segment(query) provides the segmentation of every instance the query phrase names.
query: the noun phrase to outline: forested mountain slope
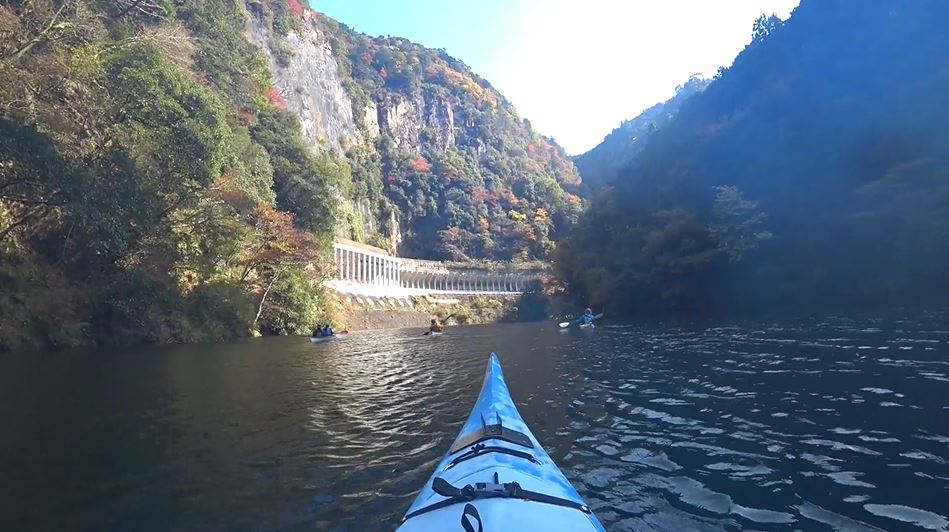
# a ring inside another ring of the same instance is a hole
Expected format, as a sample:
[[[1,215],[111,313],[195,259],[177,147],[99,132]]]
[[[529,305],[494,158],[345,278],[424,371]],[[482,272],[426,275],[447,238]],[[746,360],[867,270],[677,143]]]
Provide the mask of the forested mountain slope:
[[[724,312],[756,309],[826,310],[853,306],[944,303],[949,274],[943,266],[949,258],[949,56],[949,4],[938,0],[863,2],[853,0],[804,0],[786,23],[766,18],[756,24],[754,41],[702,92],[687,100],[673,120],[655,134],[608,191],[591,203],[568,242],[560,247],[559,267],[573,288],[593,303],[629,313],[674,309]]]
[[[677,113],[683,102],[693,95],[705,89],[710,81],[694,75],[685,83],[677,88],[674,96],[668,100],[648,108],[635,118],[625,121],[605,137],[603,141],[588,152],[573,158],[582,179],[581,192],[584,197],[588,197],[610,184],[618,176],[621,169],[632,161],[647,146],[650,136],[670,122]]]
[[[252,34],[271,60],[278,102],[301,116],[313,141],[343,150],[351,167],[352,183],[344,192],[346,199],[371,206],[371,217],[380,221],[379,237],[360,234],[358,221],[350,224],[350,237],[369,240],[408,256],[462,260],[471,258],[522,259],[543,258],[579,214],[578,174],[562,148],[536,132],[496,90],[458,59],[400,38],[374,38],[354,32],[330,18],[305,10],[301,25],[283,34],[269,20],[263,4],[251,2]]]
[[[375,241],[425,258],[542,258],[579,211],[579,199],[563,189],[578,186],[577,173],[562,149],[532,130],[497,92],[453,58],[399,39],[373,39],[353,33],[294,0],[21,0],[0,2],[0,350],[106,342],[213,340],[259,332],[303,332],[327,315],[319,284],[327,269],[323,262],[334,232]]]

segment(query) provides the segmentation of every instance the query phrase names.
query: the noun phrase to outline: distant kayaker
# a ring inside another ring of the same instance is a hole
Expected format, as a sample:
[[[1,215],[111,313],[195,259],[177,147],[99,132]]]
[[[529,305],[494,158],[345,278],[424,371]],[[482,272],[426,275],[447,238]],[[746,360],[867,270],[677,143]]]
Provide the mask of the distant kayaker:
[[[333,336],[335,335],[335,333],[329,324],[324,324],[322,325],[318,325],[311,335],[314,337],[323,338]]]
[[[438,321],[435,317],[431,321],[429,332],[441,332],[443,331],[443,327]]]
[[[592,324],[597,318],[597,316],[593,315],[591,308],[586,308],[583,315],[580,316],[576,321],[577,324],[584,325]]]

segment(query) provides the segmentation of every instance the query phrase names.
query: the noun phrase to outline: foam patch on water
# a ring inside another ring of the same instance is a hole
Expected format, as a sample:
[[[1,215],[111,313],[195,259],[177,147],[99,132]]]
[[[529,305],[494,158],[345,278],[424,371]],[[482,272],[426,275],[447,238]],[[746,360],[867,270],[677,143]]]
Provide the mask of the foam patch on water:
[[[872,514],[912,524],[928,530],[945,531],[949,530],[949,520],[942,516],[934,513],[919,509],[902,505],[882,504],[865,504],[864,508]]]

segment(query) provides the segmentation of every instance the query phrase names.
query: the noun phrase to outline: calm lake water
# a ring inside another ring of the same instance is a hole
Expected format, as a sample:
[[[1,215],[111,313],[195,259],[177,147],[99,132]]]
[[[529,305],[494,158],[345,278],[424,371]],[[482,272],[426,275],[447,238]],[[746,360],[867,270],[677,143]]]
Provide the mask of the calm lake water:
[[[949,326],[942,315],[902,320],[840,319],[771,323],[609,325],[590,331],[560,332],[553,323],[454,328],[436,340],[418,336],[421,331],[366,332],[338,342],[313,346],[304,338],[271,338],[219,345],[0,356],[0,530],[392,530],[455,436],[479,390],[488,353],[499,353],[513,395],[528,425],[610,530],[949,530]]]

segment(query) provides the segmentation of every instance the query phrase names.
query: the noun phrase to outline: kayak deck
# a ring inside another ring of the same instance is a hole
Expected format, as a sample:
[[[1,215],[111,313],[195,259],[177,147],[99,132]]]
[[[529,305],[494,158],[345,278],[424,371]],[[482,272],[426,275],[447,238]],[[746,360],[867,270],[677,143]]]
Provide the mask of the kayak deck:
[[[513,403],[496,355],[491,354],[482,389],[469,417],[452,446],[407,512],[399,531],[406,532],[429,530],[457,530],[464,519],[477,531],[479,522],[486,531],[544,530],[549,531],[600,531],[604,530],[573,487],[532,434]]]

